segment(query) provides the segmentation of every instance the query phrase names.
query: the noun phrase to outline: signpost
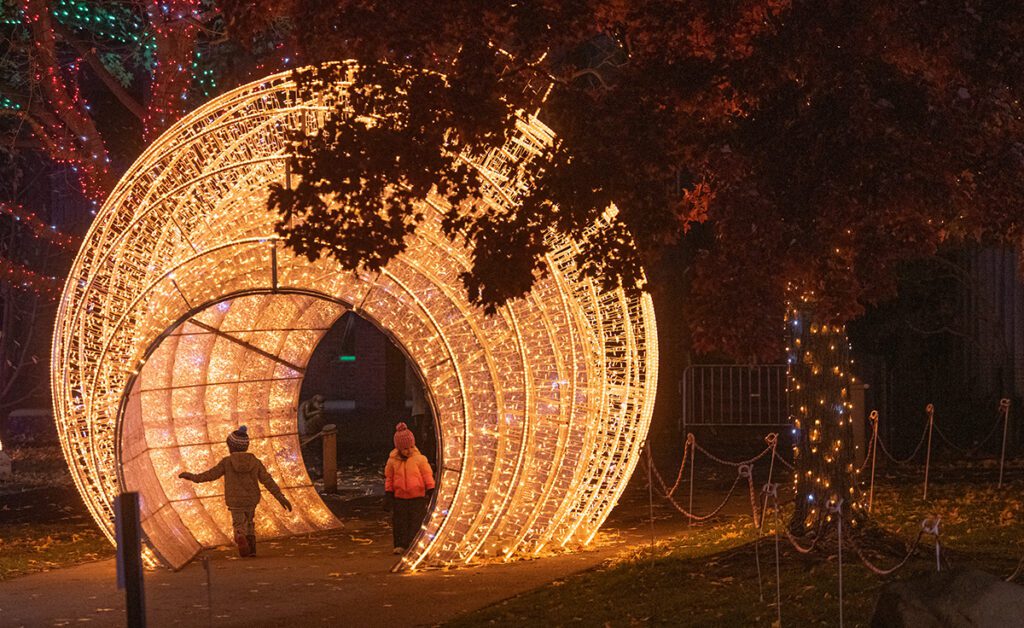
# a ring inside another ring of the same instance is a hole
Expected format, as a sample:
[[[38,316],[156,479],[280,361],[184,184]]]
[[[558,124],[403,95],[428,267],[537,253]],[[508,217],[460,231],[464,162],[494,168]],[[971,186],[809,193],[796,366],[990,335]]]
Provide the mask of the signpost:
[[[338,488],[337,477],[337,432],[336,425],[332,424],[326,424],[322,430],[323,436],[322,444],[323,446],[323,466],[324,492],[333,494],[337,492]]]
[[[141,533],[139,499],[139,494],[135,492],[127,492],[119,495],[115,503],[117,554],[117,588],[126,590],[126,613],[128,628],[146,628],[143,579],[143,568],[141,556]]]
[[[0,482],[8,482],[13,480],[13,468],[12,459],[3,450],[2,444],[0,444]]]

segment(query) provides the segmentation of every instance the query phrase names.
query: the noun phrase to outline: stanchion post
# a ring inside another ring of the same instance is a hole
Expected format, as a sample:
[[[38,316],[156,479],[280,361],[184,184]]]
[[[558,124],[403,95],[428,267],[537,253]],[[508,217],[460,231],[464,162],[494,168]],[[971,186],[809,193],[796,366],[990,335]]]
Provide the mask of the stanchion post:
[[[1003,435],[1001,451],[998,488],[1001,488],[1003,483],[1005,456],[1008,428],[1008,424],[1010,404],[1010,401],[1007,397],[1000,400],[1000,410],[1003,415]]]
[[[774,536],[775,544],[776,590],[777,625],[781,628],[782,624],[781,615],[781,577],[779,553],[779,532],[781,525],[777,501],[777,485],[773,485],[771,489],[773,497],[775,524]]]
[[[928,418],[928,433],[927,444],[926,461],[924,481],[924,486],[923,499],[927,500],[930,463],[930,457],[931,447],[934,416],[934,405],[930,403],[926,407],[926,411]]]
[[[322,430],[324,492],[332,494],[337,492],[337,429],[335,424],[326,424]]]
[[[204,555],[201,559],[206,578],[208,622],[209,626],[213,625],[212,592],[212,581],[211,570],[208,556]]]
[[[829,506],[829,510],[835,513],[837,520],[838,554],[838,575],[839,595],[838,599],[839,603],[839,624],[840,628],[844,627],[843,608],[843,579],[842,546],[842,522],[843,518],[842,513],[842,509],[843,499],[840,498],[835,504]]]
[[[651,450],[650,441],[646,442],[647,466],[647,471],[649,494],[649,513],[650,519],[651,547],[650,552],[652,566],[655,561],[655,551],[656,543],[653,504],[653,455]],[[684,460],[686,454],[684,446]]]
[[[778,439],[778,433],[770,433],[765,437],[765,441],[772,449],[770,456],[771,460],[766,484],[771,484],[772,480]],[[767,506],[768,495],[766,493],[762,505],[762,509],[760,521],[758,525],[759,535],[763,527]]]
[[[873,493],[878,443],[878,427],[879,415],[877,410],[873,410],[870,414],[870,420],[872,424],[872,439],[871,444],[872,450],[871,475],[869,493],[869,499],[868,512],[871,514],[873,502]]]
[[[690,448],[690,469],[688,507],[688,512],[693,513],[693,497],[694,477],[695,455],[695,437],[691,432],[687,437],[687,442]],[[688,519],[688,527],[692,527],[693,523],[692,517]]]
[[[143,567],[141,555],[141,526],[139,504],[139,495],[136,491],[119,494],[115,502],[115,527],[117,546],[117,587],[126,591],[126,623],[129,628],[142,628],[146,626],[144,589],[143,582]]]
[[[933,518],[927,518],[922,521],[921,528],[923,533],[932,535],[934,537],[936,562],[936,571],[941,571],[941,553],[940,532],[941,516]]]

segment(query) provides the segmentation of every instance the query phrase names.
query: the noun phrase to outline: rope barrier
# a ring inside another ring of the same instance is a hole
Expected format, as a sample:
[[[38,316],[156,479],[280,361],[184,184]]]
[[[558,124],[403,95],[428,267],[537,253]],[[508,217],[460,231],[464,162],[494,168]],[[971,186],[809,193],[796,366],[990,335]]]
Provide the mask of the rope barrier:
[[[945,434],[938,425],[934,425],[934,430],[944,444],[958,454],[966,456],[971,455],[972,451],[976,451],[976,448],[962,448],[952,442]]]
[[[886,569],[879,567],[870,561],[864,554],[862,549],[853,538],[848,539],[851,545],[863,564],[867,568],[873,573],[880,576],[886,576],[891,574],[903,567],[915,552],[925,531],[922,527],[910,549],[904,557],[893,567]]]
[[[818,530],[813,540],[810,545],[806,547],[802,546],[797,538],[793,535],[787,525],[782,528],[787,538],[791,545],[798,553],[805,554],[811,553],[815,548],[822,537],[821,533],[823,528],[824,518],[820,518],[819,523]],[[778,512],[779,506],[776,496],[773,503],[774,507]]]
[[[1016,579],[1016,578],[1024,569],[1024,556],[1022,556],[1014,572],[1009,576],[1004,581],[1011,582]]]
[[[1004,407],[1003,402],[1006,402],[1005,409],[1008,410],[1009,404],[1009,400],[1003,399],[997,409],[995,418],[989,431],[986,436],[971,447],[967,448],[960,447],[951,441],[941,430],[938,425],[934,426],[936,431],[945,444],[959,454],[970,457],[977,453],[997,432],[999,425],[1004,422]]]
[[[920,439],[910,456],[901,460],[894,457],[887,449],[883,440],[877,439],[877,411],[872,411],[870,418],[872,422],[872,440],[868,447],[872,464],[872,476],[869,500],[869,513],[873,504],[874,464],[874,450],[878,445],[887,457],[895,464],[902,465],[909,463],[915,458],[922,445],[927,441],[927,450],[924,468],[923,499],[927,500],[930,474],[930,462],[932,450],[932,433],[936,432],[941,441],[957,453],[966,457],[972,456],[984,446],[995,433],[997,427],[1002,423],[1003,437],[1000,452],[998,488],[1002,488],[1004,476],[1006,447],[1008,432],[1010,400],[1005,398],[1000,400],[996,420],[985,437],[972,448],[961,448],[947,436],[935,421],[934,414],[934,405],[930,403],[926,406],[927,421]],[[858,473],[864,469],[868,460],[867,455]]]
[[[729,461],[721,458],[711,453],[694,440],[694,447],[711,460],[720,464],[737,468],[743,465],[750,465],[757,461],[775,449],[771,444],[757,455],[749,459],[737,462]]]
[[[688,433],[684,444],[683,457],[675,482],[668,494],[672,495],[678,487],[680,485],[686,463],[687,451],[692,448],[695,438],[692,433]]]
[[[738,470],[737,475],[723,501],[711,512],[705,515],[695,515],[689,510],[680,505],[672,496],[668,494],[668,488],[657,468],[652,465],[653,476],[661,487],[661,493],[672,506],[679,512],[693,521],[704,521],[710,519],[719,513],[729,501],[736,489],[740,480],[744,477],[741,470]],[[748,482],[751,481],[748,474]]]
[[[998,427],[1007,423],[1006,418],[1009,408],[1009,399],[1002,399],[997,409],[995,417],[989,430],[983,438],[970,447],[961,447],[952,439],[943,432],[939,424],[934,422],[933,429],[943,443],[950,449],[956,453],[969,457],[973,456],[981,450],[991,439],[997,432]],[[902,461],[897,461],[886,450],[886,454],[892,460],[898,464],[904,464],[910,460],[909,458]],[[883,451],[885,448],[884,442],[882,443]],[[927,430],[927,424],[924,429]]]
[[[759,528],[759,513],[753,483],[753,471],[751,465],[741,465],[738,469],[738,476],[747,479],[749,498],[752,510],[753,527]]]
[[[860,472],[865,470],[872,456],[873,451],[875,447],[876,436],[873,429],[873,433],[866,450],[864,460],[858,470]],[[877,411],[872,411],[872,416],[874,417],[873,422],[877,421]]]
[[[804,546],[788,527],[781,525],[778,484],[771,482],[775,459],[792,471],[793,466],[777,452],[778,434],[770,433],[765,436],[766,448],[753,457],[743,461],[730,461],[717,456],[698,443],[693,433],[688,433],[684,446],[683,458],[671,489],[653,463],[653,455],[649,442],[646,448],[648,459],[648,475],[653,524],[653,480],[657,481],[661,495],[678,511],[692,522],[709,520],[719,514],[734,495],[741,480],[747,481],[753,523],[757,531],[755,546],[759,591],[763,602],[762,578],[759,554],[759,541],[770,504],[775,516],[776,600],[778,620],[781,625],[781,595],[779,549],[780,528],[795,551],[802,554],[810,554],[821,540],[825,517],[819,517],[818,530],[809,546]],[[940,517],[924,519],[913,543],[899,562],[890,568],[882,568],[871,561],[853,536],[844,539],[842,530],[844,517],[841,508],[843,501],[827,505],[828,512],[836,514],[838,536],[840,625],[842,625],[842,548],[844,542],[848,543],[868,570],[879,576],[887,576],[902,568],[916,552],[924,535],[932,535],[935,540],[935,559],[937,572],[942,568]],[[697,451],[717,463],[737,469],[737,474],[723,500],[709,513],[702,515],[694,514],[692,502],[695,455]],[[877,455],[879,448],[895,464],[905,464],[914,459],[927,439],[929,448],[925,472],[925,499],[927,495],[927,485],[931,446],[930,429],[937,431],[941,440],[947,440],[934,421],[934,406],[930,403],[926,409],[929,419],[916,446],[908,458],[899,460],[892,456],[878,435],[878,411],[871,411],[872,436],[859,471],[865,470],[869,459],[872,467],[868,511],[872,509],[875,470]],[[771,453],[768,480],[761,489],[763,499],[760,508],[754,488],[753,464]],[[687,461],[690,455],[690,506],[686,509],[675,500],[674,495],[681,484]],[[1005,433],[1009,406],[1008,400],[1003,400],[1000,405]],[[1024,571],[1024,556],[1014,571],[1005,581],[1012,581]],[[983,445],[995,430],[990,430],[989,435],[978,446]]]
[[[925,441],[928,434],[928,425],[926,424],[922,432],[921,437],[917,445],[914,449],[910,456],[902,460],[896,459],[887,449],[883,440],[879,439],[880,450],[894,463],[898,465],[903,465],[908,463],[914,459]]]
[[[760,540],[770,504],[774,512],[774,540],[776,600],[776,623],[781,626],[781,588],[780,529],[784,532],[788,541],[799,554],[810,554],[824,537],[824,516],[818,517],[818,530],[809,546],[803,546],[787,526],[783,526],[778,498],[778,483],[771,483],[776,458],[789,469],[794,467],[777,453],[778,433],[765,435],[766,449],[748,460],[737,462],[730,461],[713,454],[698,443],[694,435],[689,433],[684,445],[682,460],[672,487],[668,487],[663,477],[653,464],[653,453],[649,441],[646,446],[651,527],[651,556],[653,562],[655,542],[653,504],[654,480],[658,483],[661,493],[672,506],[691,522],[708,520],[718,515],[732,498],[742,478],[747,481],[752,521],[757,533],[755,540],[755,559],[760,600],[764,603],[763,578],[760,562]],[[934,537],[935,564],[937,572],[942,569],[941,521],[939,517],[923,519],[916,537],[905,555],[893,567],[883,568],[872,562],[858,542],[854,533],[844,538],[843,530],[845,517],[842,509],[843,499],[826,505],[827,512],[836,515],[838,582],[839,627],[844,627],[844,598],[843,555],[844,543],[848,543],[864,566],[877,576],[888,576],[904,567],[920,546],[924,534]],[[714,462],[736,468],[737,474],[722,501],[709,514],[694,515],[692,501],[694,481],[695,454],[698,450]],[[869,458],[871,462],[871,474],[868,511],[872,510],[877,452],[879,448],[893,461],[899,463],[884,447],[878,436],[878,413],[874,410],[870,415],[873,433],[858,473],[866,469]],[[931,444],[930,428],[937,429],[934,420],[934,408],[930,403],[928,407],[929,422],[925,432],[906,463],[917,455],[927,435],[928,449],[925,465],[925,499],[927,494]],[[763,484],[760,494],[764,497],[760,501],[754,490],[754,462],[771,453],[767,482]],[[684,508],[673,496],[680,486],[687,462],[686,456],[690,455],[690,507]],[[1005,580],[1011,583],[1024,569],[1024,556],[1014,571]]]
[[[794,465],[789,462],[776,452],[774,452],[772,456],[791,471],[795,469]]]

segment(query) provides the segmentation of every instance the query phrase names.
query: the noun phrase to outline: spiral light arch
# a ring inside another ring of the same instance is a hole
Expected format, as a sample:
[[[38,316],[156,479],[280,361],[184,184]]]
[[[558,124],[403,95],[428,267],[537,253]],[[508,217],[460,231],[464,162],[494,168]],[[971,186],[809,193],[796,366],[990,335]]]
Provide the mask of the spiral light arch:
[[[656,326],[650,296],[605,289],[580,275],[573,259],[579,243],[552,236],[546,274],[529,294],[488,315],[469,303],[458,275],[470,265],[469,251],[440,232],[441,201],[430,197],[421,204],[426,219],[408,239],[408,248],[379,272],[345,272],[328,259],[314,262],[290,254],[273,233],[274,216],[265,210],[268,183],[285,179],[286,128],[318,129],[330,107],[329,97],[300,100],[289,74],[279,74],[226,93],[187,116],[154,142],[125,175],[98,214],[73,265],[59,307],[53,343],[52,389],[59,435],[74,480],[94,518],[112,540],[114,497],[126,489],[140,492],[147,558],[178,568],[206,547],[230,542],[230,526],[219,483],[194,485],[175,478],[181,470],[200,471],[221,458],[227,433],[239,423],[249,424],[253,451],[263,459],[296,508],[289,514],[264,501],[257,515],[260,536],[285,536],[338,526],[315,492],[300,458],[296,411],[303,370],[323,333],[349,309],[372,321],[402,348],[422,376],[434,409],[441,446],[438,490],[422,531],[395,568],[464,564],[487,557],[511,558],[589,542],[616,502],[634,468],[649,425],[657,374]],[[523,191],[522,166],[554,137],[535,117],[523,116],[510,143],[472,161],[487,181],[483,203],[512,206]]]

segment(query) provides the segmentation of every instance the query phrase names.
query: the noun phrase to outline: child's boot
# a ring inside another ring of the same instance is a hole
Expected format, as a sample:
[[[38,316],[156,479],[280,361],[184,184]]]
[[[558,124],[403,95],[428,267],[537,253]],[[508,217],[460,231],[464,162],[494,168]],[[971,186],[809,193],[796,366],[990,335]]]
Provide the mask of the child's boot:
[[[234,539],[238,549],[240,557],[246,557],[252,554],[252,550],[249,544],[249,537],[236,532],[236,534]]]
[[[249,548],[249,556],[256,556],[256,535],[247,535],[246,537]]]

